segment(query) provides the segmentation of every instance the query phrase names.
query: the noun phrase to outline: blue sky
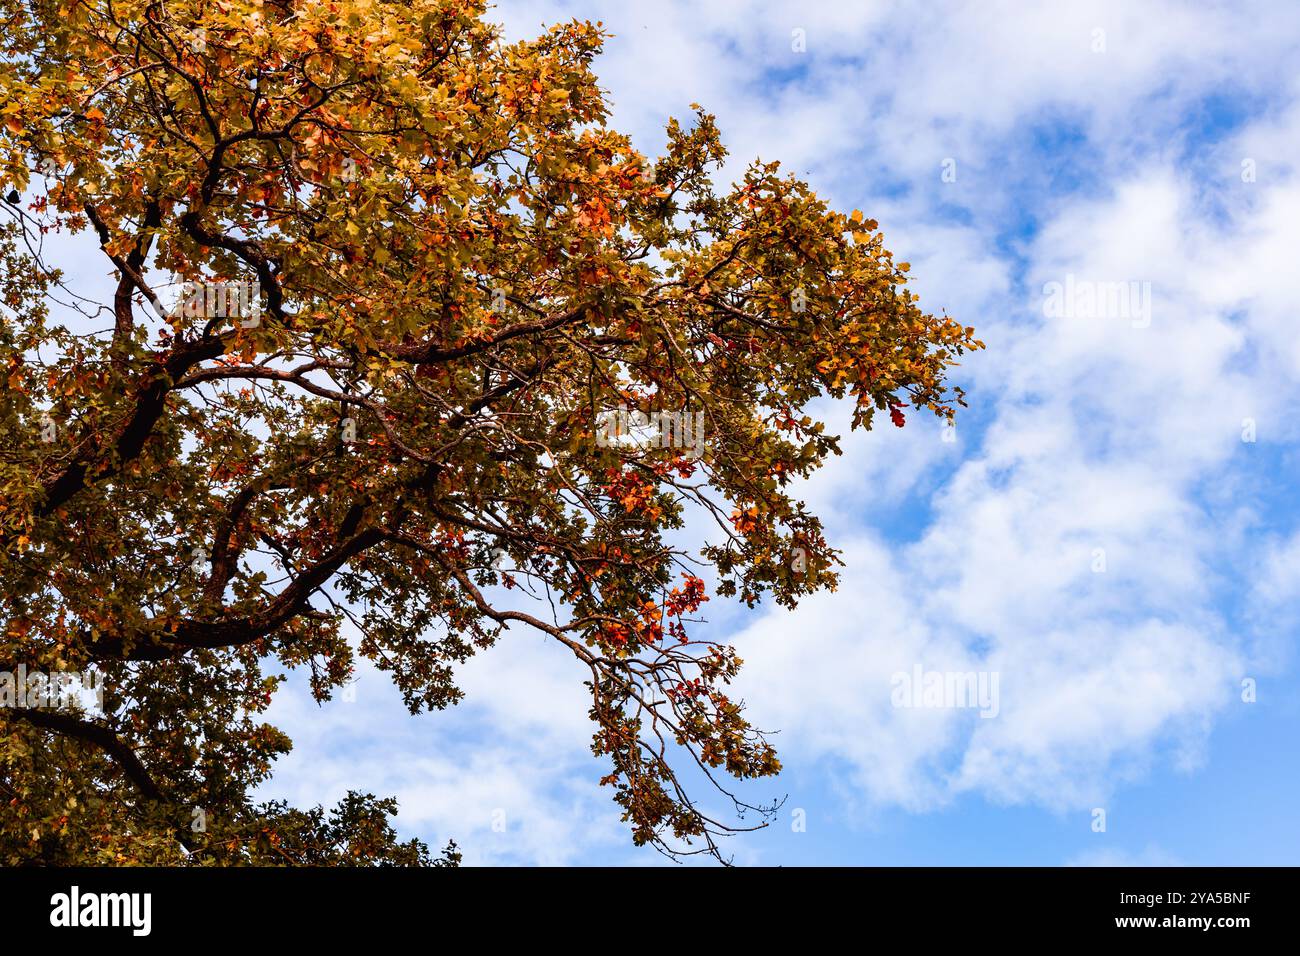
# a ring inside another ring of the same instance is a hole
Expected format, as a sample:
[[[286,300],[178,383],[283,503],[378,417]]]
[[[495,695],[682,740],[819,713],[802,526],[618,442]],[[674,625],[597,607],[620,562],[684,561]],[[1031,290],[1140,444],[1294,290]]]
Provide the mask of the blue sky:
[[[1300,596],[1300,513],[1295,502],[1300,400],[1300,168],[1300,15],[1290,4],[842,4],[669,2],[644,4],[504,2],[494,12],[513,39],[570,16],[604,21],[613,36],[596,68],[614,104],[614,122],[652,156],[661,148],[663,123],[697,101],[717,116],[736,176],[752,158],[779,159],[837,205],[879,219],[888,246],[910,263],[922,304],[976,326],[989,348],[958,370],[971,404],[950,443],[933,423],[849,435],[845,407],[822,408],[846,451],[803,489],[847,562],[841,588],[788,612],[765,605],[750,613],[711,602],[709,634],[735,642],[747,664],[739,687],[759,725],[775,730],[786,771],[744,793],[755,799],[787,798],[772,827],[728,842],[737,862],[771,864],[1300,864],[1300,716],[1295,639]],[[453,711],[410,719],[381,675],[363,671],[353,700],[318,708],[301,693],[283,695],[271,713],[297,742],[267,793],[305,803],[330,802],[351,786],[399,796],[402,830],[437,844],[456,837],[471,863],[658,863],[659,857],[633,848],[597,778],[578,670],[540,636],[515,631],[463,670],[468,699]],[[1000,674],[1000,712],[894,707],[890,681],[917,665],[932,671]],[[1049,315],[1044,288],[1067,280],[1150,291],[1146,314]],[[1257,700],[1242,700],[1244,679],[1255,681]]]

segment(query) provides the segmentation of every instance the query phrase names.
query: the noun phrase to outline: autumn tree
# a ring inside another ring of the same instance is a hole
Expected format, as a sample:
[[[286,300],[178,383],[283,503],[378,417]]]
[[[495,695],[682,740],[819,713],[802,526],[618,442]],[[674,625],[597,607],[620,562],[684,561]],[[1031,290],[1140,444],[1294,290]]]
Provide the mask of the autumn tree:
[[[0,339],[0,664],[7,672],[100,674],[103,710],[15,701],[0,710],[0,858],[6,863],[452,863],[392,833],[393,801],[355,793],[332,812],[261,803],[251,795],[291,742],[261,717],[289,671],[299,670],[320,702],[347,686],[359,655],[388,673],[412,714],[457,702],[456,666],[516,628],[534,628],[567,649],[589,693],[594,749],[634,841],[674,853],[718,853],[718,836],[762,819],[707,812],[683,782],[757,778],[778,772],[777,754],[727,691],[740,663],[733,649],[695,634],[706,595],[785,605],[835,582],[836,557],[820,523],[789,490],[839,448],[807,406],[822,395],[845,399],[856,428],[919,411],[950,418],[962,395],[945,378],[974,331],[920,309],[872,220],[837,212],[774,163],[753,163],[732,186],[715,182],[725,151],[708,113],[668,122],[663,154],[652,160],[606,123],[608,106],[591,67],[604,39],[598,25],[570,22],[527,42],[505,44],[478,0],[0,0],[0,175],[6,195]],[[710,527],[709,544],[691,553],[672,543],[687,518]]]

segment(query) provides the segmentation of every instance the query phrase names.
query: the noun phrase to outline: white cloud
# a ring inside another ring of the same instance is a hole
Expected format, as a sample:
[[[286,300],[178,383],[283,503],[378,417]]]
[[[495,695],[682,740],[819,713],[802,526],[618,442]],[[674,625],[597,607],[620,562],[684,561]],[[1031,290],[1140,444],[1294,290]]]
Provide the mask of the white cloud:
[[[267,719],[289,732],[296,745],[261,792],[267,797],[288,799],[293,805],[333,804],[350,789],[398,798],[400,832],[421,837],[437,851],[450,838],[459,842],[468,865],[495,864],[554,865],[580,863],[598,849],[613,852],[631,849],[608,792],[596,785],[602,766],[585,750],[590,738],[580,674],[562,669],[562,658],[524,632],[506,633],[496,648],[473,660],[465,669],[466,702],[450,710],[411,718],[384,674],[361,661],[353,701],[337,699],[318,708],[298,685],[277,696]]]
[[[1045,227],[1030,253],[1031,288],[1043,275],[1146,276],[1170,290],[1149,329],[1103,319],[1051,319],[1027,309],[992,322],[1005,348],[976,374],[980,389],[994,407],[982,441],[930,503],[932,519],[917,541],[892,547],[857,542],[849,551],[842,592],[787,614],[775,611],[738,638],[750,669],[746,692],[766,725],[782,726],[784,746],[850,762],[870,799],[923,808],[975,790],[998,802],[1036,802],[1062,809],[1090,806],[1137,773],[1162,748],[1182,770],[1196,766],[1211,719],[1231,701],[1250,652],[1221,619],[1209,584],[1228,544],[1195,490],[1241,454],[1241,410],[1254,407],[1261,416],[1295,402],[1295,385],[1271,367],[1242,364],[1243,325],[1228,315],[1238,304],[1179,281],[1240,246],[1239,228],[1214,228],[1191,209],[1190,186],[1166,169],[1120,185],[1104,202],[1075,202]],[[885,677],[914,664],[937,670],[991,670],[1001,674],[1001,714],[994,720],[889,708]],[[1260,242],[1286,243],[1291,225],[1265,216],[1284,230]],[[1268,274],[1251,274],[1242,288],[1267,289]],[[1250,391],[1250,376],[1271,373],[1266,391]],[[838,474],[842,496],[857,476]],[[1261,208],[1289,201],[1284,190]]]

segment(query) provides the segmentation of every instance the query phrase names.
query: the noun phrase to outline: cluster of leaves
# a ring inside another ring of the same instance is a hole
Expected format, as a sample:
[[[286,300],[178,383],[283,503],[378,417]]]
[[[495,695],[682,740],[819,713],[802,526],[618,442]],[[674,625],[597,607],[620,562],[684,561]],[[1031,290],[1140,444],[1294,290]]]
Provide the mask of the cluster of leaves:
[[[157,790],[148,771],[110,743],[106,730],[87,736],[68,715],[37,712],[10,722],[0,740],[0,865],[93,866],[147,865],[162,866],[457,866],[461,858],[454,841],[435,857],[420,840],[399,841],[389,819],[397,813],[397,801],[351,792],[328,813],[320,806],[302,812],[278,801],[256,805],[238,795],[217,808],[181,807]]]
[[[104,717],[1,713],[0,850],[12,858],[160,860],[183,851],[216,860],[429,862],[423,847],[397,843],[384,821],[392,803],[350,797],[332,819],[248,800],[290,741],[260,719],[288,668],[304,668],[322,702],[350,680],[357,654],[388,672],[413,713],[456,703],[455,667],[521,623],[566,646],[587,678],[597,752],[636,840],[670,852],[713,852],[732,824],[707,815],[678,781],[675,760],[742,779],[776,773],[777,756],[724,691],[741,664],[732,649],[690,636],[688,625],[706,598],[699,563],[713,567],[719,595],[784,603],[834,583],[836,558],[817,519],[787,489],[839,448],[806,406],[824,394],[851,400],[855,428],[884,410],[901,426],[907,405],[949,418],[962,396],[944,378],[963,351],[980,347],[971,329],[921,311],[873,221],[833,211],[802,182],[759,162],[721,192],[712,178],[726,154],[710,114],[668,123],[665,154],[651,161],[610,126],[592,67],[603,33],[588,22],[559,25],[533,41],[504,44],[477,0],[0,0],[0,179],[23,195],[3,245],[0,404],[0,662],[51,671],[100,669],[107,685]],[[596,441],[600,413],[619,406],[703,414],[707,450],[700,459],[658,444]],[[166,305],[176,284],[244,283],[260,297],[255,319]],[[111,273],[111,302],[69,287],[51,250],[88,247]],[[717,531],[697,556],[667,543],[692,510]],[[196,806],[222,822],[202,835],[186,828]]]

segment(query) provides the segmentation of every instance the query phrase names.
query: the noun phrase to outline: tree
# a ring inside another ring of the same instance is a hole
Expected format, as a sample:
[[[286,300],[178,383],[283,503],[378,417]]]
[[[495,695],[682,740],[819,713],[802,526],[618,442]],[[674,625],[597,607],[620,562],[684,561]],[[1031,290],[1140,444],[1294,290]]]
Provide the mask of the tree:
[[[0,0],[7,25],[0,62],[1,172],[8,195],[1,339],[3,662],[34,674],[100,674],[104,712],[16,705],[0,714],[0,847],[6,862],[431,863],[424,845],[395,841],[391,802],[355,793],[332,814],[255,803],[250,794],[291,741],[260,718],[288,669],[303,669],[320,702],[347,686],[358,654],[388,672],[412,714],[456,703],[455,668],[512,626],[535,628],[569,650],[590,692],[593,746],[635,841],[674,854],[719,851],[717,838],[745,821],[704,811],[678,775],[698,766],[715,786],[778,772],[777,754],[726,691],[741,662],[732,648],[691,635],[713,574],[716,596],[786,604],[835,582],[836,553],[789,485],[838,452],[837,441],[806,409],[820,395],[851,399],[853,427],[870,427],[878,411],[902,427],[908,406],[950,418],[962,395],[944,381],[974,330],[921,311],[872,220],[837,212],[774,163],[753,163],[733,187],[712,181],[725,154],[713,117],[698,108],[690,123],[668,122],[664,154],[651,162],[610,126],[591,65],[603,42],[598,24],[568,22],[532,41],[505,45],[478,0]],[[58,270],[73,253],[110,271],[112,296],[96,301]],[[688,516],[711,523],[713,541],[691,554],[669,541]]]

